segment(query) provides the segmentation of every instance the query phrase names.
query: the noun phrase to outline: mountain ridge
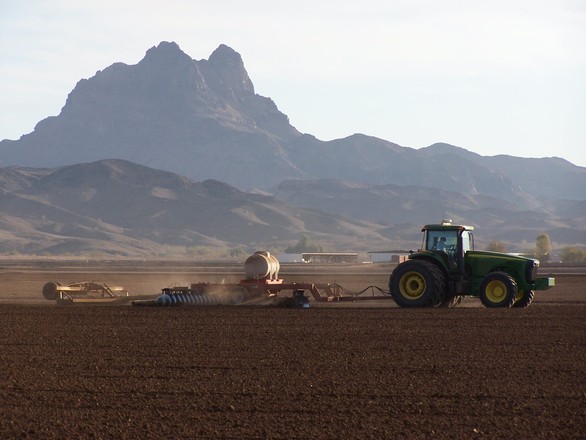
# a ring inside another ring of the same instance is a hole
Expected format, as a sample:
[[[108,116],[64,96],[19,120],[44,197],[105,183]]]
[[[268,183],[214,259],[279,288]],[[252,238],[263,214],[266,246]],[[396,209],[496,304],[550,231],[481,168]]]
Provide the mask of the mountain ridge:
[[[124,256],[151,254],[158,255],[171,245],[176,255],[184,255],[191,248],[210,246],[249,249],[279,246],[283,248],[296,242],[302,233],[308,233],[330,246],[348,245],[361,236],[365,242],[376,243],[385,239],[376,231],[381,227],[370,222],[341,218],[331,214],[309,208],[292,207],[271,196],[243,192],[225,183],[214,180],[195,182],[183,176],[168,172],[149,168],[119,159],[110,159],[89,163],[72,165],[54,169],[24,172],[18,179],[5,179],[18,173],[18,168],[0,168],[0,252],[51,254],[57,250],[70,253],[83,253],[97,251]]]
[[[143,255],[168,245],[181,252],[190,247],[287,246],[305,232],[338,250],[371,247],[400,247],[417,237],[422,224],[437,220],[449,211],[458,219],[486,227],[486,239],[507,240],[518,248],[541,231],[556,235],[560,243],[573,244],[586,242],[586,170],[560,158],[529,159],[503,155],[484,156],[447,143],[437,143],[418,150],[361,133],[325,142],[294,128],[272,99],[257,94],[239,53],[222,44],[206,59],[194,60],[174,42],[163,42],[147,50],[143,59],[136,64],[115,63],[76,84],[59,115],[46,118],[18,140],[0,141],[0,235],[3,239],[0,252],[52,252],[97,251]]]
[[[179,258],[198,254],[201,248],[234,249],[282,251],[306,234],[330,251],[365,251],[387,248],[417,248],[421,226],[449,215],[458,223],[481,225],[476,244],[483,248],[491,239],[506,242],[512,251],[528,251],[537,235],[546,231],[556,245],[586,245],[586,201],[581,203],[558,201],[548,211],[524,209],[514,203],[484,195],[469,195],[417,186],[402,186],[391,184],[375,186],[333,179],[321,180],[297,180],[283,182],[273,195],[244,192],[223,182],[211,179],[198,182],[171,172],[153,169],[118,159],[109,159],[89,163],[72,165],[53,169],[0,168],[0,253],[47,255],[66,254],[85,255],[95,253],[116,256]]]
[[[222,44],[206,59],[194,60],[174,42],[162,42],[147,50],[143,59],[133,65],[116,62],[88,79],[81,79],[70,93],[60,114],[40,121],[32,132],[15,141],[0,141],[0,166],[12,165],[42,167],[53,167],[94,161],[115,157],[183,175],[195,180],[217,179],[244,190],[255,189],[268,190],[289,179],[346,178],[370,185],[387,184],[420,185],[472,194],[479,192],[532,206],[531,197],[549,196],[583,199],[586,186],[586,168],[546,159],[524,160],[511,169],[509,158],[482,156],[452,147],[442,150],[436,145],[417,150],[368,135],[356,134],[340,139],[322,141],[311,135],[299,132],[271,99],[257,94],[238,52]],[[545,176],[548,184],[547,189],[533,183]],[[567,184],[559,183],[562,176]]]

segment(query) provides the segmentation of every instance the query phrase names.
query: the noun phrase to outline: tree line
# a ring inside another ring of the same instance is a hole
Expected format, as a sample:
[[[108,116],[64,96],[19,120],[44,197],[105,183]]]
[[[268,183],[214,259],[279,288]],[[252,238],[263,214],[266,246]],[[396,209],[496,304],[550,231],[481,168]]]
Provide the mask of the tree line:
[[[528,254],[538,259],[542,262],[549,262],[552,254],[552,244],[548,234],[542,233],[537,236],[534,250]],[[567,246],[560,250],[560,262],[567,264],[577,264],[586,263],[586,250],[571,246]],[[497,252],[507,252],[506,244],[497,240],[493,240],[488,245],[486,250]]]

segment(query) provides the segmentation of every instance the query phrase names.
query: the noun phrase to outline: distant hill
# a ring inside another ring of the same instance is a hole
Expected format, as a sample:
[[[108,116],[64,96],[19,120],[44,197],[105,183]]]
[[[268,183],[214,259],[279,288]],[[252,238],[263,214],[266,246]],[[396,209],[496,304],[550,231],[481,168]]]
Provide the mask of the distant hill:
[[[459,147],[443,143],[438,143],[418,151],[436,160],[457,165],[459,161],[472,162],[482,167],[501,174],[511,181],[519,190],[536,197],[548,197],[579,200],[586,200],[586,168],[576,166],[566,160],[557,157],[547,158],[523,158],[506,155],[482,156]]]
[[[586,245],[586,202],[559,201],[546,209],[528,210],[501,199],[480,195],[468,195],[425,187],[389,185],[374,186],[337,180],[299,180],[282,182],[273,196],[242,191],[216,180],[197,182],[177,174],[150,168],[116,159],[48,169],[11,167],[0,169],[0,253],[47,255],[201,258],[210,248],[251,252],[262,248],[278,252],[295,243],[305,233],[329,251],[366,251],[418,247],[421,225],[449,216],[459,223],[478,225],[477,244],[481,249],[491,240],[505,241],[511,251],[531,250],[538,233],[547,232],[556,245]]]
[[[561,201],[544,203],[534,202],[535,206],[529,208],[495,197],[478,194],[474,195],[419,186],[401,186],[392,184],[373,186],[337,180],[295,180],[281,183],[273,195],[291,205],[314,208],[345,217],[389,225],[384,234],[396,242],[409,238],[414,240],[419,239],[418,232],[423,224],[439,221],[447,217],[458,223],[477,226],[476,242],[481,248],[493,240],[505,242],[510,250],[518,252],[530,250],[539,234],[548,233],[552,241],[558,244],[586,246],[586,200],[579,202]]]
[[[219,181],[209,180],[198,183],[173,173],[152,169],[121,160],[104,160],[54,169],[0,168],[0,253],[55,255],[61,254],[76,255],[160,256],[173,257],[191,253],[194,258],[198,257],[198,248],[209,246],[221,248],[254,250],[268,248],[274,251],[295,243],[303,233],[309,233],[312,238],[328,247],[336,249],[374,246],[387,240],[376,231],[383,228],[370,222],[350,220],[316,210],[292,207],[271,196],[246,193]]]
[[[220,45],[207,60],[194,60],[182,51],[176,43],[163,42],[147,51],[145,57],[136,65],[116,63],[98,72],[92,78],[80,80],[69,96],[60,114],[39,122],[34,131],[15,141],[7,140],[0,142],[0,166],[14,165],[40,167],[55,167],[112,158],[124,159],[150,167],[175,172],[197,181],[216,179],[245,190],[254,188],[271,189],[284,180],[297,179],[343,179],[370,185],[415,185],[465,193],[493,196],[530,208],[535,206],[533,198],[542,196],[583,200],[586,186],[586,168],[575,166],[561,159],[524,159],[498,156],[484,157],[453,146],[438,144],[419,150],[400,146],[388,141],[361,134],[325,142],[295,129],[273,101],[256,93],[240,55],[228,46]]]

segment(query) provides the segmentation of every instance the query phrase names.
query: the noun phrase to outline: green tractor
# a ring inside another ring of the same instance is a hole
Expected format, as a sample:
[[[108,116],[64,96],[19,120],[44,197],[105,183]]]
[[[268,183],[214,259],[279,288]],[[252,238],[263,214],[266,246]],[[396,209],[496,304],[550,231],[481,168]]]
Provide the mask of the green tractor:
[[[464,296],[478,297],[484,306],[493,308],[528,307],[534,299],[534,290],[545,290],[555,285],[555,279],[546,277],[537,278],[539,260],[508,254],[485,251],[475,251],[471,226],[453,225],[450,220],[442,223],[423,226],[424,237],[421,249],[410,254],[408,260],[398,265],[392,273],[389,283],[390,292],[397,305],[404,307],[451,307],[461,302]]]

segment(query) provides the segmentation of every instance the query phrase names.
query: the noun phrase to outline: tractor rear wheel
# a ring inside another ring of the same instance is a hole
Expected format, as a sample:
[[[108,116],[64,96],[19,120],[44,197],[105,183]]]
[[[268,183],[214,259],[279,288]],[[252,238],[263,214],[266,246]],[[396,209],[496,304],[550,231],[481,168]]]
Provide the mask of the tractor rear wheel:
[[[518,290],[516,282],[510,275],[505,272],[492,272],[485,277],[480,285],[479,296],[482,303],[485,307],[494,308],[508,308],[512,307],[518,294]]]
[[[534,291],[530,290],[526,290],[528,291],[519,291],[514,304],[513,305],[514,308],[525,308],[529,306],[532,302],[534,298]]]
[[[409,260],[398,265],[394,270],[391,275],[389,283],[389,287],[392,297],[399,306],[404,307],[434,307],[441,303],[446,296],[447,284],[447,280],[444,274],[440,268],[430,262],[418,260]]]

